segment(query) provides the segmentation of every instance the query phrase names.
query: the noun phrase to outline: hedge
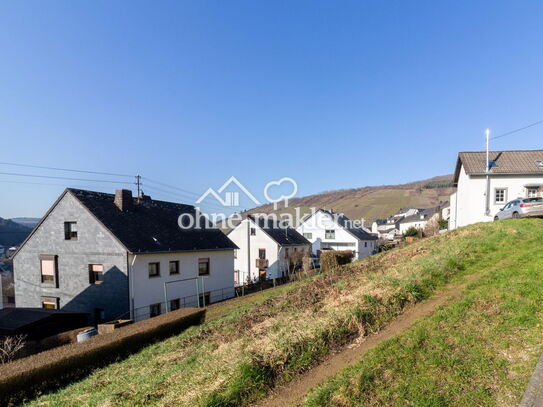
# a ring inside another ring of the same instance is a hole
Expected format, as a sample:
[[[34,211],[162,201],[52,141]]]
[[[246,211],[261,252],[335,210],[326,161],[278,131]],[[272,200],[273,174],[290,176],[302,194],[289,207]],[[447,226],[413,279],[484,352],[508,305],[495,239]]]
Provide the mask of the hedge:
[[[351,262],[354,256],[354,252],[349,250],[338,251],[334,250],[327,250],[321,252],[320,260],[321,270],[325,272],[333,269],[341,265],[346,264]]]
[[[65,345],[0,366],[0,406],[22,403],[23,399],[33,397],[37,392],[50,391],[70,381],[75,380],[87,374],[92,370],[105,365],[115,360],[125,357],[151,343],[179,333],[190,326],[202,323],[205,317],[205,309],[184,308],[149,319],[118,329],[111,333],[96,336],[84,342]]]

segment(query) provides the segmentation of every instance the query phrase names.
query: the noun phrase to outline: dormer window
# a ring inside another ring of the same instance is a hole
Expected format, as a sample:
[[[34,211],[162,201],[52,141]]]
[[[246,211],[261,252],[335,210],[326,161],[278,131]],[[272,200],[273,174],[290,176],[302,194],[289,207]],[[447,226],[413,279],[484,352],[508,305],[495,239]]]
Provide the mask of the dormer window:
[[[64,226],[65,240],[77,240],[77,222],[64,222]]]
[[[543,160],[536,160],[535,162],[538,167],[543,168]]]

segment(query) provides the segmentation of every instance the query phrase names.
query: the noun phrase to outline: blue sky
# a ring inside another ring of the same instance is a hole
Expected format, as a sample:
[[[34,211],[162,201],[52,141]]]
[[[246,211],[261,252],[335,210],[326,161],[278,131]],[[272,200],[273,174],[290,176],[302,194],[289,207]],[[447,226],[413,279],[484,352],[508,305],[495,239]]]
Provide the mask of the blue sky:
[[[262,188],[266,182],[289,176],[298,182],[300,196],[333,189],[407,182],[453,172],[457,151],[483,149],[485,128],[490,126],[495,136],[543,118],[543,3],[539,1],[340,1],[113,1],[4,2],[0,2],[0,135],[1,161],[128,174],[137,174],[193,192],[174,195],[148,189],[152,197],[189,202],[209,187],[217,188],[233,174],[262,200]],[[41,216],[66,185],[75,185],[111,192],[117,184],[1,176],[0,217]],[[542,149],[543,125],[492,142],[495,149]],[[128,177],[108,177],[65,173],[0,165],[0,171],[130,181]],[[35,182],[40,185],[8,183],[4,181]]]

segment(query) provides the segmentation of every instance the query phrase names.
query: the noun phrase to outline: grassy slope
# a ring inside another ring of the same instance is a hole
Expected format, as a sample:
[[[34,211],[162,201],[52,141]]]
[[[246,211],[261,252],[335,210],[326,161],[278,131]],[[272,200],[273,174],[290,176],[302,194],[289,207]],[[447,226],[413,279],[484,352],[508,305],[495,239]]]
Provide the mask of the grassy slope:
[[[410,330],[384,343],[363,357],[359,363],[345,370],[320,388],[314,389],[306,401],[306,406],[378,406],[382,405],[451,406],[514,406],[518,405],[543,347],[542,327],[543,321],[543,238],[541,230],[543,223],[539,220],[503,222],[494,228],[508,230],[512,237],[518,237],[518,242],[511,246],[493,239],[485,243],[490,255],[497,250],[507,254],[492,262],[484,277],[470,284],[463,297],[445,307]]]
[[[521,223],[505,223],[478,225],[416,243],[405,248],[381,254],[341,269],[334,273],[309,277],[303,281],[240,300],[237,307],[231,303],[210,308],[212,320],[197,328],[193,328],[180,335],[150,346],[125,360],[99,370],[87,378],[29,403],[33,405],[188,405],[219,406],[249,404],[267,393],[271,386],[288,381],[296,374],[310,368],[332,350],[360,336],[379,329],[401,312],[404,307],[428,297],[433,291],[464,274],[481,272],[509,258],[509,251],[497,249],[530,244],[528,252],[535,250],[530,242],[541,242],[542,222],[525,221]]]

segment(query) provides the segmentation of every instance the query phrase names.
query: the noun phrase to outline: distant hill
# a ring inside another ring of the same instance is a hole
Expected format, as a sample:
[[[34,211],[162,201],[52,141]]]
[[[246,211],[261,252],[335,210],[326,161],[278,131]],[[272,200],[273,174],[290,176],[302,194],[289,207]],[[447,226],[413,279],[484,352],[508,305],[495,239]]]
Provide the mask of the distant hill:
[[[372,186],[359,188],[328,191],[304,197],[291,199],[289,203],[289,207],[286,211],[280,207],[281,212],[292,212],[294,207],[300,207],[303,214],[307,213],[311,207],[331,209],[336,212],[340,212],[352,219],[365,218],[367,226],[376,219],[385,218],[395,213],[402,207],[408,207],[427,208],[436,206],[442,201],[448,201],[453,190],[452,183],[453,175],[446,175],[424,180],[398,185]],[[274,212],[272,204],[251,209],[243,214],[260,213],[270,213]]]
[[[40,218],[39,218],[17,217],[19,218],[11,218],[10,220],[21,225],[31,228],[31,229],[35,227],[40,220]]]
[[[28,235],[32,229],[32,228],[22,225],[11,220],[7,219],[0,218],[0,245],[7,247],[19,245]]]

